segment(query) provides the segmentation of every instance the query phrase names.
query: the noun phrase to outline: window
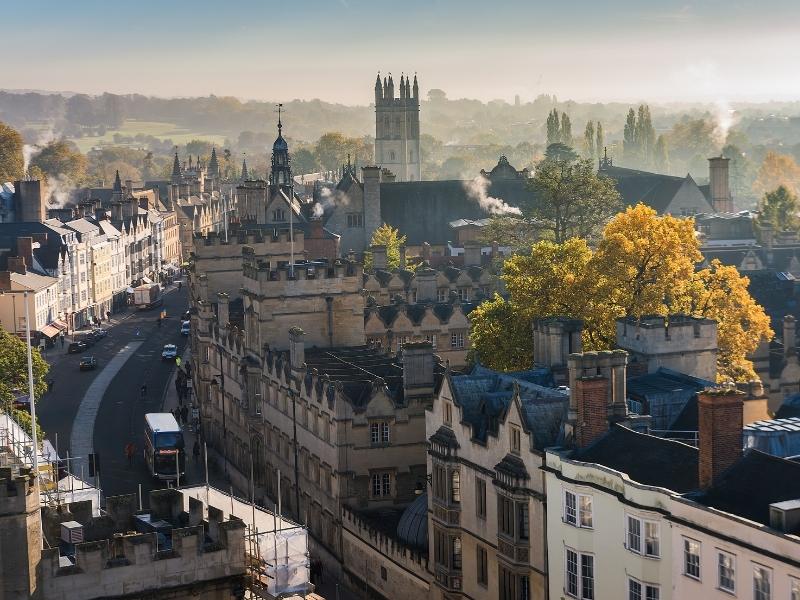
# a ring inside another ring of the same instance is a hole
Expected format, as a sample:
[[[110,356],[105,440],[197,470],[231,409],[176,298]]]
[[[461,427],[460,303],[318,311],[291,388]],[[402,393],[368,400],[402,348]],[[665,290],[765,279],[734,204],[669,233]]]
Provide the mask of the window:
[[[437,334],[426,334],[425,336],[425,340],[431,343],[432,347],[433,350],[437,349]],[[416,298],[414,298],[415,303],[416,302]],[[413,293],[416,294],[416,292]]]
[[[581,554],[581,598],[590,600],[594,600],[594,557],[591,555]]]
[[[464,332],[455,332],[451,334],[451,349],[464,349]]]
[[[447,301],[448,295],[449,290],[446,288],[438,288],[437,291],[437,301],[440,302],[445,302]]]
[[[453,425],[452,424],[452,403],[445,401],[444,404],[444,423],[449,426]]]
[[[451,565],[453,570],[462,570],[462,550],[460,537],[452,537],[452,558]]]
[[[768,569],[759,565],[754,565],[753,576],[753,600],[771,600],[771,571]]]
[[[480,478],[476,478],[476,514],[478,518],[486,519],[486,481]]]
[[[347,215],[347,227],[352,228],[363,228],[364,224],[363,219],[363,215],[359,213],[351,213]]]
[[[719,551],[718,556],[718,587],[723,590],[730,592],[735,592],[735,557],[728,553]]]
[[[522,502],[517,504],[517,526],[518,538],[521,540],[527,540],[529,536],[529,509],[527,503]]]
[[[451,480],[450,499],[452,503],[456,504],[460,503],[460,471],[455,470],[451,472]]]
[[[696,541],[684,538],[684,574],[695,579],[700,579],[700,543]]]
[[[578,556],[576,552],[570,549],[566,549],[565,586],[566,587],[565,592],[569,595],[576,597],[578,597],[579,584],[578,583]]]
[[[371,479],[372,496],[377,498],[384,497],[389,497],[391,494],[391,477],[390,473],[373,473]]]
[[[633,578],[628,578],[628,600],[660,600],[660,587],[649,584],[643,583]]]
[[[383,581],[387,581],[388,577],[388,573],[386,567],[382,566],[381,567],[381,577]]]
[[[396,159],[396,155],[394,151],[390,151],[390,159],[391,161],[395,161]]]
[[[644,520],[633,516],[627,516],[627,547],[630,551],[652,557],[660,557],[659,523],[653,521]]]
[[[281,222],[286,220],[286,216],[285,211],[284,209],[276,209],[272,211],[272,220],[277,222]]]
[[[566,523],[583,528],[592,528],[593,524],[592,519],[592,497],[587,495],[579,494],[565,490],[564,495],[564,510],[563,519]]]
[[[388,444],[390,440],[389,423],[384,421],[379,422],[374,422],[370,424],[371,445]]]
[[[481,546],[477,546],[477,583],[485,587],[488,585],[488,554],[486,549]]]
[[[469,300],[470,294],[470,290],[467,288],[460,288],[458,291],[458,297],[460,301],[464,302],[468,302]]]
[[[500,533],[513,538],[514,536],[514,502],[505,496],[498,495],[498,525]]]
[[[446,470],[442,467],[438,465],[434,465],[433,470],[432,485],[434,497],[440,500],[445,500],[446,496],[446,489],[447,485],[446,478]]]
[[[511,425],[511,434],[510,438],[511,452],[518,454],[520,453],[521,441],[521,433],[520,428],[514,425]]]

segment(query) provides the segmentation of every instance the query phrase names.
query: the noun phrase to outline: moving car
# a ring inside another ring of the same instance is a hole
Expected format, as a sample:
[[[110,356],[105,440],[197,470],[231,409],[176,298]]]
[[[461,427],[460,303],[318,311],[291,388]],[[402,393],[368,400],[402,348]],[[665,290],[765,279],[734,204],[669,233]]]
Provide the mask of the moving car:
[[[67,351],[69,354],[79,353],[83,351],[89,347],[84,341],[76,341],[69,344]]]
[[[92,370],[96,368],[97,364],[94,356],[83,356],[80,361],[79,368],[80,371],[88,370]]]
[[[163,346],[162,356],[162,360],[174,360],[177,355],[177,349],[176,345],[172,344],[167,344]]]
[[[184,336],[188,336],[190,332],[190,321],[184,321],[181,326],[180,333]]]

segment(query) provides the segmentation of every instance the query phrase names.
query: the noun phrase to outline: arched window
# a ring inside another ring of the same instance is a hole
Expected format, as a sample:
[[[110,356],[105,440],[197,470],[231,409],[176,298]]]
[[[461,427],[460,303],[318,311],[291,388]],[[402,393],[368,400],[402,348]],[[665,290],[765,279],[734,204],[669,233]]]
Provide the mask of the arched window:
[[[460,471],[455,470],[451,472],[451,501],[454,505],[460,503]]]

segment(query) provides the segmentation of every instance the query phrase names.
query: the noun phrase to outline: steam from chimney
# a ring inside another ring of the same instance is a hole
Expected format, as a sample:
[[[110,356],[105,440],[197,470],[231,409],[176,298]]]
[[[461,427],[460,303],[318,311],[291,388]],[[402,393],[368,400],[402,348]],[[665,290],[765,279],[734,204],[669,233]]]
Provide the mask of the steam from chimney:
[[[492,197],[488,195],[488,190],[490,183],[489,179],[481,175],[464,184],[464,188],[469,198],[474,200],[485,210],[491,214],[497,215],[506,214],[521,215],[522,214],[519,208],[508,205],[501,199]]]
[[[55,177],[48,177],[47,182],[48,191],[50,195],[48,199],[48,208],[63,208],[71,201],[75,187],[71,181],[62,173]]]
[[[345,206],[349,204],[349,199],[347,195],[338,190],[332,191],[327,188],[323,188],[320,193],[319,201],[315,203],[312,209],[312,216],[315,218],[321,218],[326,210],[332,210],[339,206]]]
[[[27,173],[32,159],[37,153],[41,151],[42,147],[52,142],[56,139],[55,132],[51,129],[43,131],[38,134],[36,142],[33,144],[24,144],[23,147],[24,171]]]

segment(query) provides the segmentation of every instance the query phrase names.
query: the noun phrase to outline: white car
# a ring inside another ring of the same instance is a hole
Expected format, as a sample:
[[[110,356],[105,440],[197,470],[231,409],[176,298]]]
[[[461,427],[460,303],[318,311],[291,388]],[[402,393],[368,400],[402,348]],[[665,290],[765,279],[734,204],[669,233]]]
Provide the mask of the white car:
[[[164,345],[162,353],[162,360],[172,360],[174,361],[177,356],[177,349],[176,345],[172,344]]]
[[[180,333],[184,336],[189,336],[190,332],[190,321],[184,321],[181,326]]]

